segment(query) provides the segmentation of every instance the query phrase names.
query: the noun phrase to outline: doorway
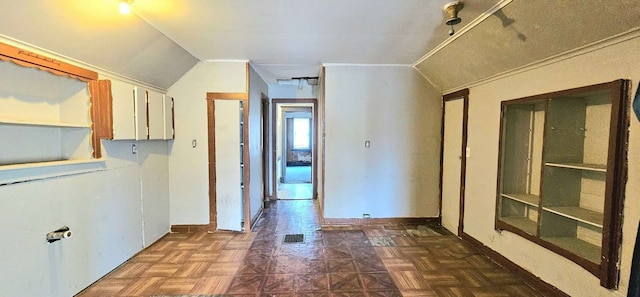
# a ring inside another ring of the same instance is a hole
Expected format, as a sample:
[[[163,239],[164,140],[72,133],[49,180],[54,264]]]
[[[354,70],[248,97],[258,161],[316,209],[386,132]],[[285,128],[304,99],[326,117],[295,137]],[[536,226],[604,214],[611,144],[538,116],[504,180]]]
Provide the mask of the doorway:
[[[274,199],[289,199],[293,200],[308,199],[316,199],[317,193],[317,99],[273,99],[272,127],[273,143],[272,168]]]

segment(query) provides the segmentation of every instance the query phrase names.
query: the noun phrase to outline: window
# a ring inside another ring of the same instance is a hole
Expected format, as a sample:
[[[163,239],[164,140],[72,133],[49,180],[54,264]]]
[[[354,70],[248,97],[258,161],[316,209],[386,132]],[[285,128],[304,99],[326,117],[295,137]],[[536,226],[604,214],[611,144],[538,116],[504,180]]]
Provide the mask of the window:
[[[310,149],[310,118],[293,118],[293,149]]]

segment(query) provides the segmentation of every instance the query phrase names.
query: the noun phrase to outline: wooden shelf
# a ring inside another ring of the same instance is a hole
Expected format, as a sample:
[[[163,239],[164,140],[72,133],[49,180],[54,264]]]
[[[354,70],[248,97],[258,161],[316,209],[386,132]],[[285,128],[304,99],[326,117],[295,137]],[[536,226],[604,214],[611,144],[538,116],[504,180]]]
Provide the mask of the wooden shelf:
[[[0,125],[4,125],[27,126],[41,127],[64,128],[90,128],[89,124],[68,123],[51,121],[32,121],[12,119],[4,119],[0,118]]]
[[[549,162],[545,163],[546,166],[562,168],[574,169],[583,170],[606,173],[607,171],[607,166],[605,165],[599,164],[577,163],[562,163]]]
[[[501,194],[502,197],[517,201],[526,204],[536,207],[540,206],[539,205],[540,197],[536,195],[529,194],[513,193],[505,193]]]
[[[543,207],[543,210],[545,210],[564,217],[568,218],[587,224],[600,228],[604,227],[603,226],[603,213],[598,212],[586,209],[579,207],[563,207]]]
[[[537,224],[536,222],[524,217],[501,217],[500,220],[527,233],[534,235],[537,233]]]
[[[569,251],[591,262],[598,264],[600,263],[601,251],[600,247],[586,242],[576,238],[568,237],[542,237],[542,239],[561,248]]]

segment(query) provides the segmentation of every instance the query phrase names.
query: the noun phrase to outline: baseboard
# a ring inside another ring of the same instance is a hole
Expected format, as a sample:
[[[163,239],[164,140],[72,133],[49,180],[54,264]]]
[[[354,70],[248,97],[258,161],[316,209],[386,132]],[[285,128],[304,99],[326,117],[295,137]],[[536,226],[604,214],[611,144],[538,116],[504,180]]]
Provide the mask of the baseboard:
[[[544,296],[571,297],[554,286],[544,281],[530,272],[524,269],[515,263],[485,245],[481,242],[469,235],[463,232],[461,236],[462,239],[470,243],[480,251],[501,266],[520,277],[528,284],[539,292]]]
[[[440,217],[434,217],[432,218],[371,218],[367,219],[357,218],[325,218],[324,217],[322,227],[336,226],[348,226],[371,225],[414,225],[435,224],[440,224]]]
[[[216,230],[211,230],[209,224],[204,224],[206,225],[171,225],[171,229],[170,229],[172,233],[192,233],[199,232],[214,231]]]
[[[264,211],[264,208],[261,208],[257,213],[251,220],[250,227],[252,231],[253,229],[253,228],[258,220],[260,218]]]

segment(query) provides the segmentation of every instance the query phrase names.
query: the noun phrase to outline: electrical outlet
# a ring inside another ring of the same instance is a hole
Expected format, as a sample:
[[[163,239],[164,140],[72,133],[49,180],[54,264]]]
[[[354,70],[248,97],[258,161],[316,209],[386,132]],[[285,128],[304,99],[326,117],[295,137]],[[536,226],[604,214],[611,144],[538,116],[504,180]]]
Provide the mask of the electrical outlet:
[[[136,154],[137,152],[137,148],[136,144],[132,144],[132,154]]]
[[[363,214],[363,219],[369,219],[370,218],[370,214],[366,213]]]

